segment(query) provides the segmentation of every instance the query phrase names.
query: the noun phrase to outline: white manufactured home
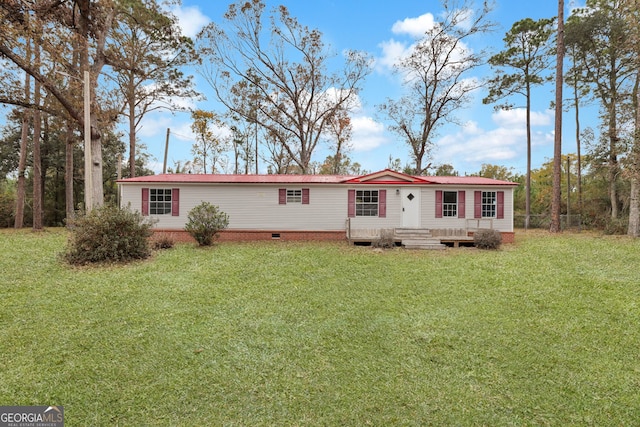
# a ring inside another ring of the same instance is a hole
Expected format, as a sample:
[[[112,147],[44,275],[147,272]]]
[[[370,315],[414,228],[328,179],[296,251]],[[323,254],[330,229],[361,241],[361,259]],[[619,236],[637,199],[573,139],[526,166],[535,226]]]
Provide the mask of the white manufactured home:
[[[254,240],[273,239],[296,240],[328,240],[373,241],[385,233],[391,233],[397,241],[428,237],[445,242],[458,242],[470,238],[475,230],[488,228],[501,231],[504,243],[513,241],[513,193],[516,183],[479,177],[413,176],[386,169],[382,171],[362,176],[308,175],[232,175],[210,174],[165,174],[118,180],[121,206],[126,206],[154,219],[156,232],[171,233],[179,238],[183,234],[189,211],[204,201],[217,206],[229,216],[229,227],[221,235],[221,240]]]

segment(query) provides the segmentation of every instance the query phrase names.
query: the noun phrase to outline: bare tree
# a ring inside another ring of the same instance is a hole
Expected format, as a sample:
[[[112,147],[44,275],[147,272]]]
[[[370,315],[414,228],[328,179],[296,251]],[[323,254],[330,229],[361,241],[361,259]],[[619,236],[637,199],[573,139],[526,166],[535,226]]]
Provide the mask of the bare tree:
[[[407,94],[396,100],[387,99],[385,103],[378,106],[380,111],[392,121],[389,129],[405,140],[409,146],[415,166],[415,174],[423,174],[426,170],[424,163],[429,157],[437,131],[446,121],[455,122],[454,113],[469,102],[469,95],[481,87],[483,83],[469,74],[483,63],[487,57],[486,52],[474,52],[464,43],[470,38],[490,31],[495,25],[486,19],[491,9],[486,1],[482,9],[473,12],[470,0],[460,4],[454,1],[445,0],[443,18],[426,31],[424,38],[415,45],[412,52],[396,64],[396,70],[404,79]]]
[[[307,173],[312,156],[330,119],[337,110],[348,109],[352,100],[357,96],[360,84],[370,70],[370,59],[363,53],[351,51],[345,53],[345,63],[339,72],[331,73],[327,71],[331,59],[334,55],[324,43],[320,32],[302,25],[291,15],[286,7],[280,6],[269,15],[270,24],[267,31],[264,13],[265,5],[262,0],[249,0],[230,5],[225,15],[224,27],[214,24],[207,26],[200,34],[201,51],[204,57],[202,73],[214,90],[218,98],[229,110],[251,122],[255,121],[280,144],[289,157],[297,164],[302,173]],[[232,93],[234,89],[255,90],[256,101],[254,105],[234,102],[237,97]],[[253,110],[257,106],[258,114]]]
[[[207,174],[207,162],[211,160],[211,173],[216,173],[216,164],[220,159],[221,153],[227,148],[225,143],[226,141],[213,129],[221,126],[217,116],[213,112],[201,110],[196,110],[192,112],[192,123],[191,128],[197,138],[192,148],[192,152],[194,155],[194,164],[201,164],[203,168],[203,173]]]
[[[334,151],[334,155],[327,159],[332,163],[329,174],[341,174],[348,164],[343,164],[350,147],[349,142],[351,138],[353,129],[350,117],[348,115],[345,111],[337,111],[335,115],[331,117],[327,131],[327,135],[331,142],[331,145]]]

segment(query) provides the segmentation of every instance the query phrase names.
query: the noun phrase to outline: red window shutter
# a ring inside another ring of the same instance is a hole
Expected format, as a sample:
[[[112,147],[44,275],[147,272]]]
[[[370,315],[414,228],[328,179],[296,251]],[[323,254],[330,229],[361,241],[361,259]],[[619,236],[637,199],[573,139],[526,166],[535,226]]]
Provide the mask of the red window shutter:
[[[386,194],[387,190],[379,190],[379,200],[378,215],[381,219],[386,217]]]
[[[171,199],[172,205],[171,203],[172,211],[172,216],[179,216],[179,189],[177,188],[173,188],[172,190]]]
[[[287,193],[286,189],[282,188],[280,189],[279,190],[279,204],[286,204],[287,197]]]
[[[459,191],[458,194],[458,210],[457,208],[458,214],[458,218],[465,218],[465,213],[466,215],[465,208],[466,210],[465,201],[465,191]]]
[[[355,213],[356,209],[355,208],[356,190],[348,190],[348,217],[350,218],[355,217]]]
[[[148,216],[149,214],[149,188],[142,188],[142,215],[144,216]]]
[[[436,190],[435,214],[435,218],[442,218],[443,216],[443,194],[442,190]]]
[[[474,194],[474,218],[481,218],[482,216],[482,192],[480,191],[475,191]]]
[[[310,199],[309,198],[309,189],[307,188],[303,188],[302,191],[302,204],[309,204]]]
[[[504,191],[498,191],[497,194],[497,219],[504,219]]]

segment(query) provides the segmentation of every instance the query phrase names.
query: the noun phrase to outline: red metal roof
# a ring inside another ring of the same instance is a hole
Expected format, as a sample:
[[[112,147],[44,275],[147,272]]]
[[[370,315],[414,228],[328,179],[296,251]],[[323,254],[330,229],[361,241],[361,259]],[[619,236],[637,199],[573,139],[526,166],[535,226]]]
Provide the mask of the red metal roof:
[[[270,174],[266,175],[222,174],[159,174],[118,180],[119,183],[223,183],[283,184],[334,184],[343,182],[352,176],[330,175],[282,175]]]
[[[244,184],[366,184],[391,185],[422,185],[426,184],[453,185],[508,185],[517,186],[517,183],[481,177],[467,176],[463,177],[449,176],[413,176],[386,169],[382,171],[362,176],[328,175],[278,175],[274,174],[258,175],[223,174],[163,174],[138,177],[118,180],[117,183],[179,183]]]
[[[497,180],[489,178],[473,176],[428,176],[423,178],[428,182],[436,184],[449,185],[511,185],[516,186],[520,184],[508,181]]]

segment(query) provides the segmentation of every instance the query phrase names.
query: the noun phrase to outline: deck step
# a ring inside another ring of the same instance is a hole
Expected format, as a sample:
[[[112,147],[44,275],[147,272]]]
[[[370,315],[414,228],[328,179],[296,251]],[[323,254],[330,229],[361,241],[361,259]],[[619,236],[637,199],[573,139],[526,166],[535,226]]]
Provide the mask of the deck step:
[[[407,239],[402,239],[401,245],[406,249],[419,249],[440,250],[445,249],[446,245],[442,244],[439,239],[435,238],[409,238]]]

